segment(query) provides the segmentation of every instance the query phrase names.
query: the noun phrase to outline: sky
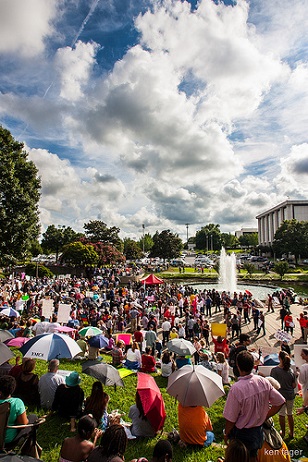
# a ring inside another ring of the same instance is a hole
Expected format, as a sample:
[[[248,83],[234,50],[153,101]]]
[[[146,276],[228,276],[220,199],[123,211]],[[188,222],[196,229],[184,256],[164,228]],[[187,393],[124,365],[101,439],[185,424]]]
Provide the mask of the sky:
[[[288,199],[308,199],[308,0],[194,1],[162,0],[0,0],[0,123],[22,142],[39,171],[42,184],[39,208],[42,233],[51,224],[69,226],[76,231],[83,231],[83,225],[91,220],[102,220],[109,226],[119,226],[122,237],[141,239],[143,223],[147,234],[169,229],[185,240],[187,229],[190,236],[209,223],[220,224],[221,231],[233,233],[243,227],[257,227],[256,215]]]

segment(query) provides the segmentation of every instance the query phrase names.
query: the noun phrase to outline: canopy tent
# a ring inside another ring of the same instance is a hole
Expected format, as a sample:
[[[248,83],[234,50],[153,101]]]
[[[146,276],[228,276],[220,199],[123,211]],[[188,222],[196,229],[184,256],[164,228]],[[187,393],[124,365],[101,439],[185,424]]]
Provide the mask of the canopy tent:
[[[142,281],[139,281],[146,285],[150,285],[163,284],[164,282],[163,280],[153,274],[151,274],[146,277],[140,280]]]

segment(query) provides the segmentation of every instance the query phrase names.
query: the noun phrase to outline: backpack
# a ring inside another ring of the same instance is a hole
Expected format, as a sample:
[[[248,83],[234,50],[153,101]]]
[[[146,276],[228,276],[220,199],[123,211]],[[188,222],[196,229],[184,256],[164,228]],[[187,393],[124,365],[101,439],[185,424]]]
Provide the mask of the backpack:
[[[246,348],[244,345],[240,345],[236,346],[235,345],[231,345],[230,351],[229,354],[229,366],[233,368],[236,366],[236,358],[238,354],[239,353],[244,350],[246,350]]]

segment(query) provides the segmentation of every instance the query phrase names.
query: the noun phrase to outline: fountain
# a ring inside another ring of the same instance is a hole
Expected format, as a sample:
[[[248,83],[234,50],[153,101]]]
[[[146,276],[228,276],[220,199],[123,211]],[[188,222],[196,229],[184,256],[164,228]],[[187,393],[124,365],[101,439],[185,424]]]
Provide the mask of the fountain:
[[[236,257],[234,253],[230,255],[227,254],[224,247],[222,247],[220,255],[219,274],[219,284],[222,288],[224,290],[233,294],[233,292],[237,291],[237,276]]]

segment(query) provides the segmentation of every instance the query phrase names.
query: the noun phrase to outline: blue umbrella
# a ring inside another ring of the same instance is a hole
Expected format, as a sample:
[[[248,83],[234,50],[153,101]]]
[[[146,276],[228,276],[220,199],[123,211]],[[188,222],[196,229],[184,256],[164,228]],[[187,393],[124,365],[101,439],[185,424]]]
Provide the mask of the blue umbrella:
[[[273,353],[268,355],[267,354],[264,358],[264,362],[263,365],[266,366],[272,366],[277,365],[279,364],[279,360],[278,353]]]
[[[74,357],[81,352],[81,350],[77,343],[71,338],[67,335],[58,333],[51,334],[42,334],[34,337],[28,340],[20,349],[20,351],[24,356],[43,360],[48,361],[52,359],[70,358]]]
[[[19,317],[20,315],[18,311],[10,307],[2,309],[0,314],[10,317]]]
[[[101,349],[107,347],[109,344],[109,339],[100,334],[92,337],[89,339],[88,340],[88,344],[93,347]]]

